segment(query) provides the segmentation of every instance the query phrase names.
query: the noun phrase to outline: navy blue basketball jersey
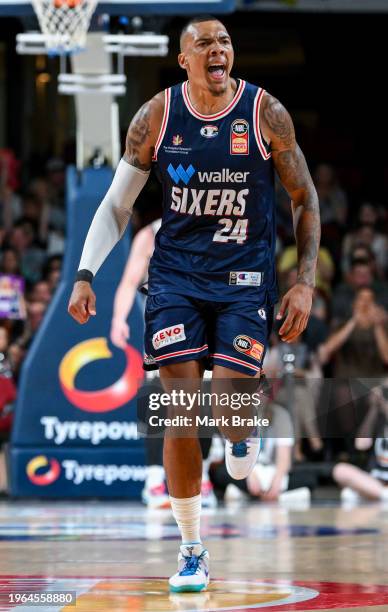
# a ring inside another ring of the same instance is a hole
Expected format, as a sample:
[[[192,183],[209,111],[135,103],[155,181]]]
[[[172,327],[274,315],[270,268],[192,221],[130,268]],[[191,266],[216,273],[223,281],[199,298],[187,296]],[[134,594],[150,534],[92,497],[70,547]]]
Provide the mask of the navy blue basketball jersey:
[[[274,175],[271,154],[260,133],[259,116],[264,90],[238,79],[238,86],[233,99],[224,110],[212,115],[200,115],[190,102],[188,81],[165,90],[165,110],[161,129],[155,149],[154,159],[163,190],[163,208],[162,225],[156,236],[154,253],[150,263],[149,280],[149,295],[155,295],[162,292],[177,293],[206,300],[232,302],[240,299],[267,300],[271,303],[277,300],[275,269],[275,222]]]

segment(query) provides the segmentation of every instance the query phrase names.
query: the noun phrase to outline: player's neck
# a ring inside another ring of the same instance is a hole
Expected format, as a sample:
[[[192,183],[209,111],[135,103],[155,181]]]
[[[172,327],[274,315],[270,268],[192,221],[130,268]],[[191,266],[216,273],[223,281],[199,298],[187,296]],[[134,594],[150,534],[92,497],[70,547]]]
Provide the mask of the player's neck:
[[[238,85],[235,79],[229,79],[227,87],[222,93],[218,94],[212,92],[207,88],[203,88],[194,83],[188,83],[188,93],[191,103],[197,112],[204,115],[210,115],[218,113],[227,107],[235,95]]]

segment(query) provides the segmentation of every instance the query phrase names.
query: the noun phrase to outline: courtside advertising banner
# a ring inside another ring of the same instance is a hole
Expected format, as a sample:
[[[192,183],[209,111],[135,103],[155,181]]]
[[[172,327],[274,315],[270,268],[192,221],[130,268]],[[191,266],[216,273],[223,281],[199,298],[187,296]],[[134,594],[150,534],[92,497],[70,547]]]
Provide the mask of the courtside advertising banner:
[[[93,284],[96,295],[97,314],[85,325],[78,325],[67,313],[67,307],[85,236],[93,216],[111,181],[111,169],[85,170],[80,179],[72,168],[68,174],[68,224],[66,254],[61,281],[25,360],[20,383],[10,454],[11,493],[15,495],[101,496],[118,495],[120,480],[128,484],[120,490],[123,496],[138,497],[144,470],[143,440],[138,439],[136,419],[136,398],[143,381],[142,357],[143,347],[143,321],[141,307],[135,302],[129,321],[131,334],[126,350],[115,349],[109,339],[114,295],[128,256],[130,242],[126,237],[117,245],[101,268]]]

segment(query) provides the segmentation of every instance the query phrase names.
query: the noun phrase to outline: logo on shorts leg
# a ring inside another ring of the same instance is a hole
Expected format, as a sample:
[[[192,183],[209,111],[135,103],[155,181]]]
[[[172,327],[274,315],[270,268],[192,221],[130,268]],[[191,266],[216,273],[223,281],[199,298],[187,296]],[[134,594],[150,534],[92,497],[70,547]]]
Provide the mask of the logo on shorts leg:
[[[261,308],[258,311],[258,315],[264,320],[268,319],[267,318],[265,309]]]
[[[233,345],[236,350],[247,355],[260,362],[262,358],[264,351],[264,345],[256,340],[245,335],[239,335],[234,338]]]
[[[176,343],[182,341],[186,339],[184,327],[184,324],[176,324],[178,325],[171,326],[158,331],[153,335],[152,342],[154,349],[157,350],[165,346]]]

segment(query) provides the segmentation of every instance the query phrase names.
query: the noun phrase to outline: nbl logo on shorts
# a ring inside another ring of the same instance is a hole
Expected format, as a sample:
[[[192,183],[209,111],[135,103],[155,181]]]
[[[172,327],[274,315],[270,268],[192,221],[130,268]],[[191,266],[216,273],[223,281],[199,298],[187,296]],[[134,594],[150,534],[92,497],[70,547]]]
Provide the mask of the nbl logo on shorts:
[[[260,362],[262,359],[264,351],[264,345],[256,340],[246,335],[239,335],[234,338],[233,345],[238,352],[243,353]]]

